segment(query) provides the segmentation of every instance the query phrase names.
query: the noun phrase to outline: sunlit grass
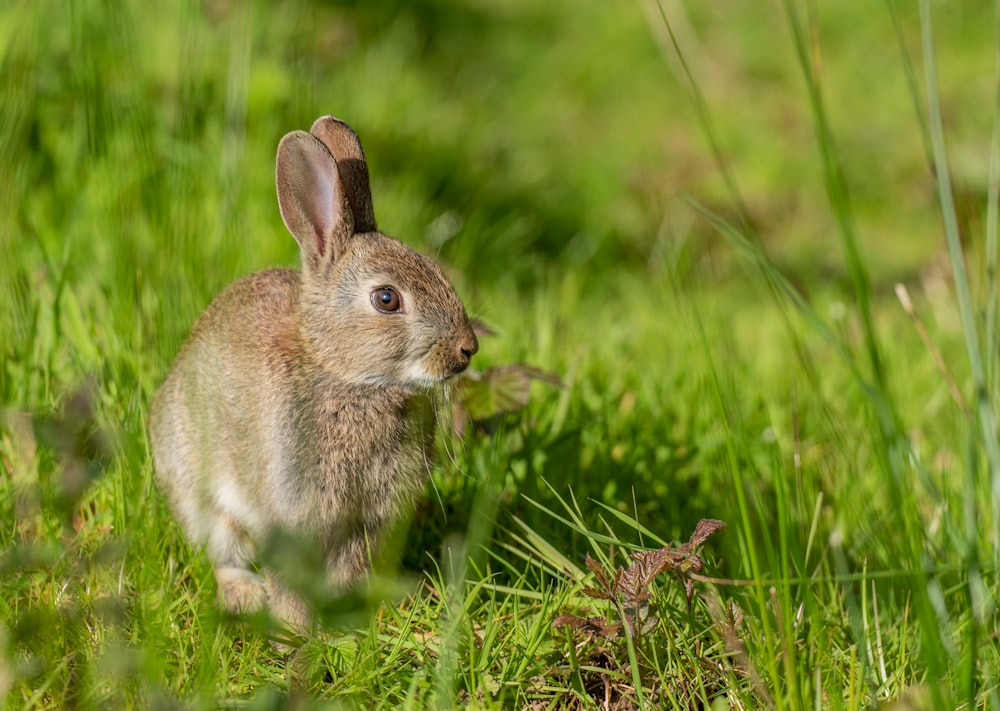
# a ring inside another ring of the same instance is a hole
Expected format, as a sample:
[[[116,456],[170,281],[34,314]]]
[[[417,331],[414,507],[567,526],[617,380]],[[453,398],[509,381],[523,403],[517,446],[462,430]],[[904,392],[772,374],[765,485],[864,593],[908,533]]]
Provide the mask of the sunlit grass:
[[[827,9],[811,3],[630,6],[510,1],[490,7],[440,1],[411,7],[224,3],[99,4],[13,3],[0,11],[3,85],[0,89],[0,415],[0,696],[9,708],[193,707],[564,708],[863,708],[896,701],[914,708],[999,708],[995,601],[998,594],[996,160],[987,161],[997,98],[981,67],[993,60],[992,28],[973,14],[854,2]],[[153,482],[145,430],[148,402],[197,314],[221,287],[246,271],[296,261],[295,243],[281,228],[272,185],[277,137],[330,111],[354,124],[367,149],[381,227],[442,261],[471,309],[498,333],[483,340],[477,368],[524,362],[560,376],[562,388],[538,382],[526,410],[459,435],[443,431],[434,481],[368,588],[324,608],[323,626],[290,656],[266,621],[227,619],[217,610],[211,566],[185,539]],[[678,580],[663,574],[648,590],[653,625],[641,635],[594,635],[552,623],[562,614],[599,617],[601,625],[625,624],[623,610],[583,593],[596,585],[586,555],[611,572],[632,552],[684,541],[708,517],[729,526],[708,539],[690,607]],[[895,282],[904,281],[924,335],[896,299]]]

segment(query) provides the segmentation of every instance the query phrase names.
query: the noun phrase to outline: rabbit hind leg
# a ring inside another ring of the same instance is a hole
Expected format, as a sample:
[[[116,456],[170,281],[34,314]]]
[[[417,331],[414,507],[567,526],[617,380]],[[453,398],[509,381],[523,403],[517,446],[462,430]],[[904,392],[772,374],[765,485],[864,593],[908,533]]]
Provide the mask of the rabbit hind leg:
[[[328,555],[326,563],[327,582],[333,591],[342,593],[357,585],[370,569],[371,565],[371,555],[374,544],[374,534],[363,530],[349,537]],[[372,531],[378,530],[373,527]]]

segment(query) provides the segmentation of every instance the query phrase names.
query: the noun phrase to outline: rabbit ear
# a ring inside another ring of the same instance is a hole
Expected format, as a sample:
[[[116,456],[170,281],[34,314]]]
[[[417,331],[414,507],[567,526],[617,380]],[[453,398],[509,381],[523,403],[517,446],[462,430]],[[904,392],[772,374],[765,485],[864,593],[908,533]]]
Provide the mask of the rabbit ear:
[[[335,260],[354,231],[354,220],[336,163],[323,143],[305,131],[294,131],[284,136],[278,147],[276,162],[276,183],[279,206],[284,223],[300,245],[304,266],[315,268]]]
[[[368,167],[359,139],[354,131],[345,123],[331,116],[325,116],[315,120],[310,132],[323,142],[335,160],[355,221],[355,232],[370,232],[377,230],[371,195]]]

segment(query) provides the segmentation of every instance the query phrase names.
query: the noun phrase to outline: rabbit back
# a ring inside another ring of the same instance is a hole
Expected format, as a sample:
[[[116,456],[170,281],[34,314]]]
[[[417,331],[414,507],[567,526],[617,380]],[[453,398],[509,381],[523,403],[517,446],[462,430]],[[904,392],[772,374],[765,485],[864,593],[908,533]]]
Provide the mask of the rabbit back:
[[[267,505],[267,492],[277,480],[282,461],[288,458],[289,443],[284,438],[283,405],[296,355],[294,315],[298,276],[290,270],[273,270],[246,276],[220,293],[197,321],[171,371],[154,398],[151,410],[150,430],[156,476],[190,538],[208,544],[218,516],[230,517],[250,536],[263,534],[277,507]],[[221,551],[209,551],[214,560],[226,560]]]

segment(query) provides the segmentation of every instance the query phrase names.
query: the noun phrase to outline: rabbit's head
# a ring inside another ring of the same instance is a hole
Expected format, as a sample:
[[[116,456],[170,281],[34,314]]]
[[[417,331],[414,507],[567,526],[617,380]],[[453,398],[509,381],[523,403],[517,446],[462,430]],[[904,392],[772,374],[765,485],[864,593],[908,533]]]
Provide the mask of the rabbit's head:
[[[340,379],[353,384],[396,385],[412,389],[430,387],[464,370],[479,347],[463,305],[439,267],[431,260],[377,230],[371,200],[367,165],[357,136],[346,124],[330,116],[317,119],[309,133],[300,130],[287,134],[279,144],[276,165],[277,196],[283,220],[301,248],[302,268],[299,320],[301,342],[316,362]]]

